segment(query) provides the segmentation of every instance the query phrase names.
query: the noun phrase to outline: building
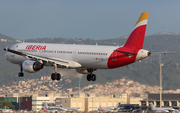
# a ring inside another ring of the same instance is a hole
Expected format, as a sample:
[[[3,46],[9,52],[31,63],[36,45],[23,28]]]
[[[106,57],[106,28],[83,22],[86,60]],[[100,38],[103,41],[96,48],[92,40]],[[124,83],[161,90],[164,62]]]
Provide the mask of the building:
[[[93,94],[83,96],[81,93],[81,95],[77,96],[79,95],[71,95],[67,97],[56,98],[56,106],[60,106],[61,103],[64,107],[79,107],[81,111],[86,112],[92,111],[93,110],[97,110],[100,106],[105,107],[109,107],[116,106],[116,105],[119,101],[122,104],[140,104],[140,100],[142,100],[142,98],[126,98],[128,96],[123,96],[124,98],[120,97],[118,98],[117,96],[113,95],[112,98],[98,97],[97,97]]]
[[[179,105],[180,101],[180,94],[162,94],[162,107],[163,107],[174,106],[172,107],[176,106],[179,106],[180,104]],[[157,107],[161,106],[160,105],[160,94],[148,94],[148,99],[142,100],[141,99],[141,104],[139,105],[143,108],[141,109],[145,109],[149,108],[149,103],[151,102]]]
[[[64,106],[62,107],[73,107],[80,108],[81,111],[85,111],[85,99],[80,97],[81,98],[77,98],[69,97],[67,98],[58,98],[56,99],[60,101],[58,102]],[[57,102],[56,105],[58,105]]]
[[[34,96],[36,97],[32,97],[32,109],[33,111],[37,111],[42,110],[43,105],[41,104],[44,102],[50,103],[50,97],[42,97]]]
[[[109,107],[116,106],[116,105],[119,101],[122,104],[140,104],[140,100],[142,100],[142,98],[128,98],[127,95],[112,95],[112,97],[97,97],[94,93],[90,94],[85,94],[81,93],[83,94],[71,94],[67,95],[53,94],[39,94],[35,96],[23,97],[0,97],[0,101],[10,101],[13,105],[13,110],[30,110],[37,111],[42,110],[43,106],[43,102],[46,102],[52,105],[53,106],[55,102],[56,107],[57,106],[60,106],[61,104],[65,107],[75,107],[80,108],[81,111],[90,112],[88,111],[96,110],[100,107],[99,106],[105,107]]]
[[[32,110],[32,97],[16,97],[17,95],[14,97],[7,97],[10,96],[15,96],[13,95],[6,95],[6,97],[0,97],[0,101],[8,101],[12,103],[12,108],[10,109],[17,110]]]
[[[115,105],[119,102],[122,104],[126,104],[127,102],[127,98],[106,98],[100,97],[102,98],[94,97],[95,98],[90,97],[89,98],[85,98],[85,107],[86,105],[85,110],[87,112],[94,110],[97,110],[100,106],[103,107],[108,107],[117,106]]]
[[[32,97],[22,97],[22,110],[32,110]]]

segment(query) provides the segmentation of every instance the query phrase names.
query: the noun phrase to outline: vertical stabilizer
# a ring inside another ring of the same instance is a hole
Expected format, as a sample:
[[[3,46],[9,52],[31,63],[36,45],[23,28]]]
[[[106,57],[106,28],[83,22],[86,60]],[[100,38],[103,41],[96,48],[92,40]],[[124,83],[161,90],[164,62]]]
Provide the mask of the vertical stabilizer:
[[[117,108],[115,109],[120,108],[121,103],[119,101],[114,108]]]
[[[102,110],[101,104],[98,109],[99,111],[103,111]]]
[[[151,111],[152,110],[156,110],[156,107],[154,106],[152,102],[150,102]]]
[[[148,18],[149,13],[147,12],[143,12],[139,18],[136,24],[135,25],[135,26],[129,37],[124,46],[125,47],[130,48],[128,47],[133,48],[142,49],[144,40],[145,33],[147,24]]]
[[[43,108],[46,109],[48,109],[48,104],[45,102],[41,103],[43,104]]]
[[[61,103],[60,106],[61,107],[63,108],[63,105]]]

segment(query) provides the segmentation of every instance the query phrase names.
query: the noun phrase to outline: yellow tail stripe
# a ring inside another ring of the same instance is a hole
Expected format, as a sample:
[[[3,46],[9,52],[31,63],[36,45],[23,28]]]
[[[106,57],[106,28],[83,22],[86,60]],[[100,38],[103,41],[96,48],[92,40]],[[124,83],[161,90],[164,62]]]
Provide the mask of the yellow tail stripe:
[[[147,20],[148,18],[149,12],[143,12],[139,18],[136,24],[134,25],[136,25],[140,22],[144,20]]]

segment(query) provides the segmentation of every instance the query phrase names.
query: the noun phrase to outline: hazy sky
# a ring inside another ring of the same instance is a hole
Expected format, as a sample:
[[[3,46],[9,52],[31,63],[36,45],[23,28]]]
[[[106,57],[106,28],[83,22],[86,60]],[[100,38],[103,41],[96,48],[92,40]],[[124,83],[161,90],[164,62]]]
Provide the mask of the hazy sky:
[[[142,12],[149,12],[149,16],[148,25],[146,31],[146,35],[149,35],[157,33],[168,30],[169,32],[180,33],[180,0],[174,0],[173,1],[167,0],[119,0],[0,0],[0,33],[11,37],[17,39],[42,38],[48,37],[51,38],[58,37],[79,38],[104,39],[117,38],[122,36],[129,35],[133,29],[136,22]]]

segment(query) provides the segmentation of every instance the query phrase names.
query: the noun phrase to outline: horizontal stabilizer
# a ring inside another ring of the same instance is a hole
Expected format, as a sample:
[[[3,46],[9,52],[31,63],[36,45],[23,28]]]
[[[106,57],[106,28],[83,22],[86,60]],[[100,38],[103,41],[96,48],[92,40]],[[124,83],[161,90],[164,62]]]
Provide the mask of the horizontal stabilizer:
[[[121,53],[127,53],[133,55],[138,55],[136,53],[124,51],[117,50],[113,50]]]
[[[175,51],[166,52],[168,51],[164,52],[155,52],[150,54],[153,55],[166,54],[164,55],[175,53]]]

